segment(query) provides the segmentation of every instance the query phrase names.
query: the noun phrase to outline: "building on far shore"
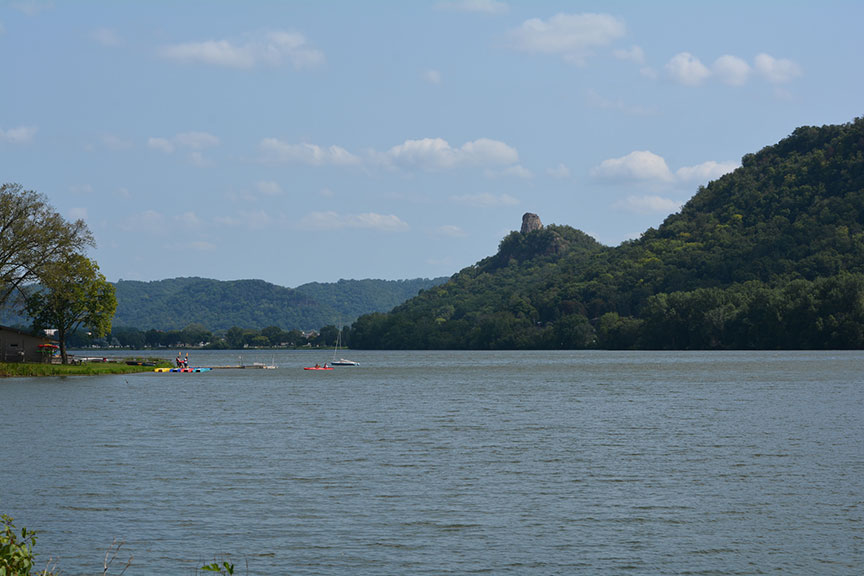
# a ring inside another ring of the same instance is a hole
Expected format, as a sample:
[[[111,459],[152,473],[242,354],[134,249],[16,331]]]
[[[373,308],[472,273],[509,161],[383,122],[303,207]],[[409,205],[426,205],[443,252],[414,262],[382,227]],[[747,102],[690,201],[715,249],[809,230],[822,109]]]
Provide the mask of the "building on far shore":
[[[0,362],[49,362],[53,351],[57,348],[55,341],[45,336],[35,336],[10,327],[0,326]]]

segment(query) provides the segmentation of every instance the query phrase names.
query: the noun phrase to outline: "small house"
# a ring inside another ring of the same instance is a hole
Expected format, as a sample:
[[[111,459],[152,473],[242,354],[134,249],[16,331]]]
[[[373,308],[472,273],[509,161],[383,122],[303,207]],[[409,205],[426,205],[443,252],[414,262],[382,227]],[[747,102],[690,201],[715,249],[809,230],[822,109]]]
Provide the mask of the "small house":
[[[4,326],[0,326],[0,362],[49,362],[53,351],[57,348],[56,344],[46,337],[34,335]]]

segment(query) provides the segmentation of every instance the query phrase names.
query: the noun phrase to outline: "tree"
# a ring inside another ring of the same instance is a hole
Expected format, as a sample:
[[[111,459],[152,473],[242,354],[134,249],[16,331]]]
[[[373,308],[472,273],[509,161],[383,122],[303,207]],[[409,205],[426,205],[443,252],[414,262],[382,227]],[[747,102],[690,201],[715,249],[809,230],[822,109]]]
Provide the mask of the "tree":
[[[113,287],[99,271],[98,265],[92,260],[80,254],[72,254],[63,260],[46,265],[41,274],[41,290],[36,291],[26,299],[27,312],[33,319],[34,329],[55,328],[57,332],[63,364],[67,364],[66,335],[81,327],[87,327],[95,336],[102,337],[110,332],[112,320],[117,304]]]
[[[3,184],[0,188],[0,308],[6,305],[10,298],[26,284],[38,280],[47,266],[65,259],[89,246],[94,245],[93,237],[83,220],[67,222],[48,204],[44,196],[32,191],[26,191],[18,184]]]

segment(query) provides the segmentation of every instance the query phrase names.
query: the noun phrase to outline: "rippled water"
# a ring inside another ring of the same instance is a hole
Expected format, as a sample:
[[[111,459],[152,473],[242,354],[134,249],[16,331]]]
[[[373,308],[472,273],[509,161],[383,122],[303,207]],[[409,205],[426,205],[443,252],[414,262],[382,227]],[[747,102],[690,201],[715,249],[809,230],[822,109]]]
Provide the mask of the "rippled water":
[[[205,373],[0,380],[0,511],[15,516],[17,524],[40,530],[40,564],[53,555],[64,575],[101,574],[104,553],[114,537],[126,540],[121,557],[135,556],[127,575],[194,574],[201,565],[227,553],[240,574],[799,574],[860,574],[864,566],[864,353],[615,353],[611,352],[397,353],[350,352],[363,366],[315,373],[299,367],[330,358],[307,352],[247,355],[244,362],[276,360],[278,370],[222,370]],[[193,352],[189,357],[204,365],[237,364],[237,354]]]

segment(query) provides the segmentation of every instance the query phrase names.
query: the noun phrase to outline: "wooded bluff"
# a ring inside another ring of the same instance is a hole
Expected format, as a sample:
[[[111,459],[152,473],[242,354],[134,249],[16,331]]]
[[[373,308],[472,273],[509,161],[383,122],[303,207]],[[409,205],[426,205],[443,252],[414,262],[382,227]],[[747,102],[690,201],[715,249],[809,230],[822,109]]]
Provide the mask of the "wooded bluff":
[[[656,229],[649,229],[638,239],[609,248],[569,226],[553,225],[525,234],[514,231],[502,240],[497,253],[455,274],[448,282],[426,290],[389,312],[363,315],[352,326],[351,347],[374,349],[727,349],[864,349],[864,119],[858,118],[849,124],[800,128],[775,145],[743,157],[741,167],[700,189],[679,212],[670,216]]]

